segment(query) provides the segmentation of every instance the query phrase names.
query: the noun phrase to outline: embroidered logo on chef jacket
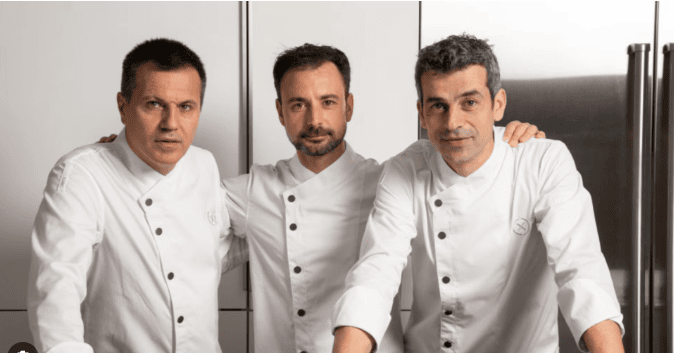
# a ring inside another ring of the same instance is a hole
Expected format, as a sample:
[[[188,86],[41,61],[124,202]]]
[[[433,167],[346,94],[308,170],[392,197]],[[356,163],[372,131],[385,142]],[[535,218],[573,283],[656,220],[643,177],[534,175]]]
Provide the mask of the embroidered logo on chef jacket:
[[[515,234],[522,235],[528,234],[531,228],[531,221],[525,218],[519,218],[514,222],[513,231]]]
[[[216,225],[217,222],[216,213],[214,210],[212,210],[207,213],[207,217],[210,222],[212,225]]]

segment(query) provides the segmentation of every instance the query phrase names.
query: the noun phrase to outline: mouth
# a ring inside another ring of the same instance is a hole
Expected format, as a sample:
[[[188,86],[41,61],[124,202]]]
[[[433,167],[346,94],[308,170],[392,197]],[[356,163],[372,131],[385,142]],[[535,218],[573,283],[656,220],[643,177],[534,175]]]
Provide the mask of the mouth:
[[[471,137],[452,137],[450,138],[441,138],[442,141],[450,145],[461,145],[467,142]]]
[[[303,139],[313,143],[317,143],[322,141],[328,138],[329,134],[322,134],[320,135],[310,135],[312,136],[306,135],[302,136]]]

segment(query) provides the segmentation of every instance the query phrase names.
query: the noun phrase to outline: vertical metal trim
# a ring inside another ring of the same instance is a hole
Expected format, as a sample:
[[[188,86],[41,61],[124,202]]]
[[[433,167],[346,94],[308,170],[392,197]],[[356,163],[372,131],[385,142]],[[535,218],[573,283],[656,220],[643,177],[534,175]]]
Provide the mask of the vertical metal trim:
[[[657,50],[658,46],[659,8],[659,1],[655,1],[654,22],[654,39],[653,46],[654,50],[652,74],[651,117],[652,121],[651,132],[651,144],[650,155],[652,159],[651,168],[651,175],[650,186],[652,187],[651,208],[649,223],[650,225],[650,236],[648,268],[648,280],[647,282],[649,286],[646,290],[648,295],[648,316],[647,329],[648,335],[643,337],[648,337],[647,342],[648,347],[647,352],[654,352],[655,332],[654,328],[655,308],[655,248],[656,244],[655,239],[657,228],[656,219],[658,192],[657,186],[659,182],[656,169],[660,168],[658,161],[661,152],[659,146],[660,143],[659,138],[660,121],[657,113],[658,85],[658,55]]]
[[[422,35],[422,1],[419,1],[419,7],[418,12],[419,10],[418,19],[419,23],[418,24],[418,53],[421,49]],[[420,121],[417,115],[418,133],[418,140],[422,139],[425,135],[423,129],[420,124]],[[416,86],[415,88],[416,91]],[[416,81],[415,84],[416,85]]]
[[[667,252],[666,259],[667,263],[666,274],[666,288],[667,326],[666,340],[667,344],[666,353],[674,353],[674,305],[672,305],[674,298],[674,149],[674,86],[674,43],[668,43],[663,48],[664,60],[663,58],[662,95],[662,106],[661,115],[663,123],[667,124],[668,131],[663,131],[663,136],[667,138],[666,144],[667,158],[667,198],[666,209]]]
[[[645,349],[646,320],[644,309],[646,305],[646,278],[645,273],[649,259],[650,247],[645,245],[650,229],[650,197],[650,177],[651,121],[650,117],[648,75],[648,54],[650,50],[650,44],[633,44],[628,47],[629,60],[628,73],[628,114],[627,118],[629,151],[629,155],[631,170],[631,198],[632,214],[630,220],[632,239],[632,322],[633,338],[631,351],[637,353],[643,353]]]
[[[240,28],[240,49],[241,71],[240,75],[241,85],[241,104],[240,135],[243,141],[239,146],[245,146],[245,152],[239,154],[240,158],[239,168],[241,173],[248,173],[252,164],[252,141],[251,94],[249,55],[250,15],[250,5],[248,1],[243,2],[239,2]],[[250,315],[251,311],[250,302],[250,278],[249,262],[243,268],[243,289],[246,293],[246,318],[245,322],[246,338],[246,353],[251,353],[250,336]]]
[[[252,70],[250,66],[250,40],[252,17],[252,5],[250,1],[245,1],[246,26],[245,31],[246,38],[245,42],[246,60],[246,87],[247,91],[246,96],[247,114],[248,144],[248,148],[247,171],[249,172],[253,162],[253,123],[252,86],[252,82],[251,78],[252,74]]]

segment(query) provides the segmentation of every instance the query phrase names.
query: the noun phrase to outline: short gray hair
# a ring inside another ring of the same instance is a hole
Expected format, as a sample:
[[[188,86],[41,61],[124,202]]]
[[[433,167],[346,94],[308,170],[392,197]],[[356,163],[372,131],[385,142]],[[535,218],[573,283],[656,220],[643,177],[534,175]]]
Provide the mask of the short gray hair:
[[[487,85],[491,95],[492,101],[501,88],[499,65],[490,45],[484,40],[478,39],[474,36],[463,33],[463,35],[453,35],[426,47],[420,50],[415,69],[415,81],[419,100],[423,105],[423,94],[421,86],[421,76],[428,71],[435,71],[439,73],[446,73],[458,69],[462,69],[470,65],[476,64],[484,66],[487,72]]]

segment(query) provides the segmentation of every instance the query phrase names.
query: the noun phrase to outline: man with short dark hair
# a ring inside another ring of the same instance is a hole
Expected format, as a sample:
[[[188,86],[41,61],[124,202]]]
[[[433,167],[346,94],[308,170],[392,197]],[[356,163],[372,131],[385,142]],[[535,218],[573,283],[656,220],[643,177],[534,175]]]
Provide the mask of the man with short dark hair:
[[[506,93],[500,86],[500,75],[496,58],[487,42],[468,35],[450,37],[420,50],[415,76],[419,99],[417,105],[421,125],[428,130],[429,139],[416,142],[388,162],[383,170],[373,209],[365,231],[361,258],[347,276],[345,292],[335,307],[332,324],[336,328],[334,352],[367,352],[377,347],[388,324],[391,304],[400,284],[400,276],[410,252],[412,257],[413,305],[405,336],[406,352],[554,352],[558,350],[557,310],[559,306],[580,348],[594,352],[622,352],[622,317],[608,268],[600,248],[590,195],[584,188],[569,151],[560,141],[540,139],[512,148],[502,141],[501,132],[492,125],[502,119],[506,105]]]
[[[297,149],[297,155],[272,165],[253,165],[249,174],[225,180],[223,184],[227,192],[227,205],[234,233],[247,239],[250,251],[254,324],[255,350],[261,352],[329,352],[333,344],[330,316],[335,303],[344,290],[344,280],[349,269],[357,261],[363,232],[371,209],[381,169],[377,161],[359,156],[344,139],[348,123],[352,118],[354,102],[353,95],[349,92],[350,68],[346,55],[334,47],[305,44],[280,53],[272,70],[277,94],[276,106],[280,123],[285,127],[289,140]],[[391,324],[384,328],[380,342],[380,352],[402,352],[402,330],[397,303],[386,310],[395,314]],[[523,133],[523,140],[531,138],[538,129],[516,129],[516,122],[510,129],[514,144]]]
[[[232,242],[217,165],[211,153],[191,145],[197,129],[206,83],[205,71],[199,57],[182,43],[166,39],[154,39],[136,46],[124,59],[121,92],[117,94],[117,102],[124,128],[115,143],[87,145],[72,151],[59,160],[50,174],[32,232],[32,255],[28,296],[28,310],[31,329],[38,351],[47,353],[70,352],[219,352],[218,333],[217,289],[222,272],[229,265],[225,256]]]

